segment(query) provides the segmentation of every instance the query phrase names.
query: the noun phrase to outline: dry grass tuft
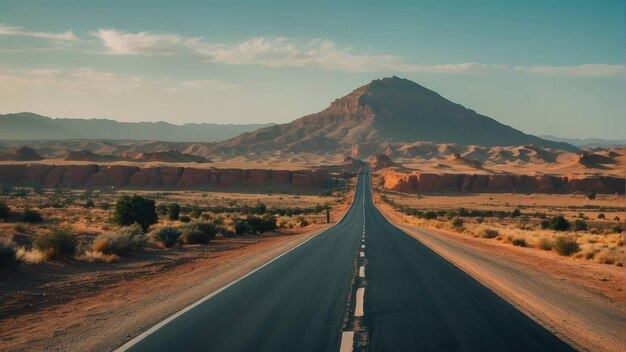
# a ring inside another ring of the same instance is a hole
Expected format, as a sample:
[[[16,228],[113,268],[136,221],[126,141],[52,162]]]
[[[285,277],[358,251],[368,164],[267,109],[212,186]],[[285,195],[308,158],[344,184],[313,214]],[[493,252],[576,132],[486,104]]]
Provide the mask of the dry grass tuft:
[[[88,262],[97,262],[112,263],[117,261],[121,258],[120,257],[114,254],[105,254],[101,252],[93,251],[85,251],[85,253],[76,259]]]
[[[44,262],[50,259],[50,254],[36,249],[29,250],[24,247],[19,247],[16,254],[19,261],[30,264],[36,264]]]

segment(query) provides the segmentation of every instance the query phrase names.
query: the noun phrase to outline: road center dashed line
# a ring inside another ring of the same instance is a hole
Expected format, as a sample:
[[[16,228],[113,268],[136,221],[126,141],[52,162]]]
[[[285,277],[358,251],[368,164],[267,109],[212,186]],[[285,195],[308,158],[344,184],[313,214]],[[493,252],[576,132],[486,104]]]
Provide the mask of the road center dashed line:
[[[357,289],[356,296],[356,303],[354,315],[356,317],[362,317],[364,314],[364,294],[365,288],[361,287]]]
[[[361,251],[360,253],[360,257],[362,258],[365,257],[365,253]]]
[[[352,352],[353,350],[354,338],[354,331],[343,331],[342,336],[340,348],[340,352]]]

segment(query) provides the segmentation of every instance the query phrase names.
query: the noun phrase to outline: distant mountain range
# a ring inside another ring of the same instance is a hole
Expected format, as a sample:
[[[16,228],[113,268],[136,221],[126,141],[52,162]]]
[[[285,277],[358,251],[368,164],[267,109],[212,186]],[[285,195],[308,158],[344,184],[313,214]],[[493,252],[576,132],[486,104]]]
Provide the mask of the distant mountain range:
[[[437,93],[409,80],[393,77],[373,81],[334,101],[325,110],[282,124],[219,125],[215,124],[193,124],[175,125],[164,122],[143,122],[129,123],[98,119],[54,119],[30,113],[0,115],[0,140],[83,140],[120,140],[182,142],[204,143],[189,153],[197,154],[201,148],[207,156],[222,155],[274,155],[306,153],[350,155],[354,157],[366,157],[381,154],[394,155],[406,145],[420,141],[488,147],[531,146],[578,152],[575,141],[552,138],[542,138],[522,132],[446,99]],[[180,146],[168,146],[168,150],[188,147]]]
[[[610,139],[592,138],[581,139],[571,138],[563,138],[551,135],[542,135],[539,137],[549,140],[568,143],[578,147],[591,146],[626,146],[626,139],[608,140]]]
[[[448,100],[437,93],[409,80],[393,77],[374,81],[333,102],[323,111],[300,118],[289,123],[269,126],[215,144],[214,152],[240,154],[244,153],[277,152],[297,153],[306,152],[337,152],[359,156],[369,156],[375,154],[393,152],[404,144],[419,141],[485,146],[508,146],[531,145],[573,151],[579,149],[568,143],[552,141],[524,133]]]
[[[121,122],[105,119],[68,119],[64,118],[54,119],[32,113],[25,112],[12,114],[0,115],[0,140],[55,140],[88,139],[143,140],[170,141],[175,142],[211,142],[224,140],[256,129],[269,126],[271,124],[246,124],[242,125],[228,124],[212,124],[208,123],[176,125],[165,122]]]

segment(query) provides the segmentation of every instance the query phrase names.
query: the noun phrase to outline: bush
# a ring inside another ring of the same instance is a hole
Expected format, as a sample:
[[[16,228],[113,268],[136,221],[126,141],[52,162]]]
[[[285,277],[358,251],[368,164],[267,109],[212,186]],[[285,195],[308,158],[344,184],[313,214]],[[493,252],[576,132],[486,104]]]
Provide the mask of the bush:
[[[269,215],[265,215],[261,217],[250,215],[246,217],[246,222],[252,227],[254,232],[262,233],[268,231],[272,231],[277,228],[276,221],[276,217]]]
[[[202,210],[201,209],[197,207],[193,207],[190,213],[190,216],[195,219],[199,218],[202,214]]]
[[[573,225],[574,231],[586,231],[587,229],[587,223],[583,220],[575,220]]]
[[[499,236],[499,232],[497,230],[491,229],[485,229],[481,232],[480,237],[484,238],[491,239],[495,238]]]
[[[236,234],[240,235],[248,233],[253,233],[254,229],[248,222],[244,221],[239,221],[234,224],[235,232]]]
[[[184,215],[179,217],[179,221],[183,222],[184,223],[189,223],[191,220],[192,219],[188,216]]]
[[[604,219],[606,218],[605,214],[601,213],[599,214],[598,214],[597,218],[600,219]]]
[[[541,227],[544,229],[548,229],[556,231],[565,231],[569,230],[570,226],[570,223],[562,216],[556,216],[549,220],[543,220],[541,223]]]
[[[172,227],[164,227],[157,230],[150,235],[156,241],[163,245],[164,247],[169,248],[179,243],[180,237],[182,233],[179,229]]]
[[[433,211],[427,211],[421,216],[425,219],[432,220],[437,218],[437,214]]]
[[[545,237],[541,237],[539,240],[538,244],[537,242],[537,247],[540,249],[548,251],[552,249],[553,245],[553,243],[549,238]]]
[[[517,208],[515,209],[511,212],[511,217],[514,218],[520,216],[521,214],[520,210]]]
[[[463,227],[464,223],[464,222],[461,218],[455,217],[457,218],[452,219],[451,223],[454,228],[459,229]]]
[[[43,221],[43,219],[40,213],[34,210],[32,210],[28,208],[27,207],[24,211],[22,218],[22,221],[26,223],[39,223]]]
[[[525,239],[520,237],[516,237],[518,238],[514,238],[511,242],[514,246],[526,247],[527,244]]]
[[[613,232],[614,233],[620,233],[622,232],[622,228],[618,225],[614,225],[616,226],[612,226],[611,229]]]
[[[44,253],[51,259],[69,258],[76,254],[77,244],[77,237],[68,230],[70,229],[60,228],[53,228],[50,232],[38,236],[33,242],[33,246],[40,251]]]
[[[129,256],[133,252],[139,251],[145,247],[147,239],[142,230],[141,227],[135,224],[134,226],[120,228],[117,232],[110,232],[99,235],[93,242],[93,251],[105,254],[114,254],[120,256]]]
[[[18,263],[17,258],[17,249],[13,243],[14,242],[4,239],[0,239],[0,268],[6,266],[14,266]]]
[[[9,208],[5,203],[1,202],[0,203],[0,220],[8,220],[10,215],[10,210]]]
[[[300,225],[300,227],[305,227],[309,225],[309,221],[303,216],[301,215],[297,217],[297,220]]]
[[[166,216],[168,213],[168,206],[164,204],[161,204],[157,206],[156,211],[159,216]]]
[[[587,193],[586,196],[589,200],[593,200],[595,199],[597,194],[596,191],[591,191]]]
[[[236,233],[223,226],[217,226],[216,229],[218,234],[220,234],[225,237],[233,237],[235,234]]]
[[[206,222],[198,222],[188,225],[183,231],[183,239],[186,243],[191,244],[208,244],[211,240],[215,238],[217,232],[217,228],[214,224]]]
[[[180,210],[180,206],[178,204],[174,203],[168,206],[168,212],[169,220],[170,220],[174,221],[179,219]]]
[[[131,196],[125,195],[117,200],[113,217],[113,222],[121,226],[129,226],[136,222],[145,233],[150,226],[158,221],[158,217],[156,213],[154,200],[149,199],[136,195]]]
[[[578,252],[580,249],[579,245],[576,243],[576,239],[571,237],[557,237],[554,242],[553,248],[562,256],[569,256],[576,252]]]

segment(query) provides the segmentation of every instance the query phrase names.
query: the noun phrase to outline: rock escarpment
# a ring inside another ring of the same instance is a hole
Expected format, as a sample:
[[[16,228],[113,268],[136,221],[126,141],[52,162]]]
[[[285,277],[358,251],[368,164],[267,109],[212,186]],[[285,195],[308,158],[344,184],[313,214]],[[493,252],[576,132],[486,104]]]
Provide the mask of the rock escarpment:
[[[386,189],[407,193],[429,193],[452,192],[481,193],[567,193],[595,191],[599,193],[611,194],[615,193],[624,194],[625,188],[625,182],[623,178],[605,176],[582,178],[575,178],[555,176],[537,176],[494,174],[455,174],[411,173],[398,172],[391,169],[380,170]]]
[[[60,166],[37,164],[25,164],[23,165],[0,165],[0,183],[15,186],[72,187],[106,188],[110,187],[151,188],[163,187],[168,188],[253,187],[276,185],[294,186],[300,188],[311,188],[322,187],[329,176],[325,170],[303,170],[299,171],[258,169],[207,169],[169,166],[165,167],[158,167],[140,168],[136,166],[120,165],[99,166],[95,164],[85,165],[70,165]]]

